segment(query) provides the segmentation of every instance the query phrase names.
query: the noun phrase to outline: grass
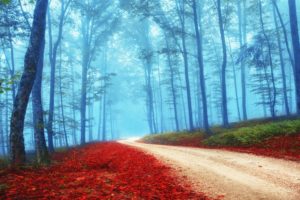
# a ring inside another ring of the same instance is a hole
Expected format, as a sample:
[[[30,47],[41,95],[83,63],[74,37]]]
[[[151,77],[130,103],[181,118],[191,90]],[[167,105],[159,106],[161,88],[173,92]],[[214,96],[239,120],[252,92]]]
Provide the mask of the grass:
[[[259,119],[247,121],[239,123],[234,123],[229,126],[231,127],[226,129],[219,126],[212,127],[211,130],[213,134],[209,136],[202,131],[198,131],[193,133],[186,132],[160,134],[147,136],[141,140],[146,143],[174,145],[200,146],[223,147],[245,147],[261,143],[271,138],[278,136],[287,136],[294,135],[300,133],[300,119],[293,117],[291,118],[279,118],[275,120],[271,119],[265,119],[259,120]]]
[[[239,128],[235,128],[231,130],[230,129],[223,133],[216,134],[203,141],[203,144],[209,146],[249,146],[263,142],[271,138],[278,136],[287,136],[296,134],[300,132],[300,119],[295,120],[288,120],[272,122],[266,122],[262,124],[256,124],[249,126]]]
[[[179,133],[168,133],[152,135],[147,136],[141,139],[143,140],[140,141],[147,143],[159,144],[170,145],[180,145],[184,144],[186,146],[196,146],[200,144],[200,140],[201,141],[206,137],[204,133],[202,132],[196,132],[192,134],[188,132],[181,132]]]

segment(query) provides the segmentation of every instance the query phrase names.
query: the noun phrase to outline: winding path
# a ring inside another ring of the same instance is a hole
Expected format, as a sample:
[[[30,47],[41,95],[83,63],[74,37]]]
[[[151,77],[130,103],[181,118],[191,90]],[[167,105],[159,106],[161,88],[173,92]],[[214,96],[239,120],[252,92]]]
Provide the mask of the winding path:
[[[259,199],[282,200],[300,200],[300,163],[278,159],[258,156],[242,153],[220,150],[195,148],[145,144],[127,140],[118,142],[140,149],[147,153],[151,154],[166,164],[172,167],[177,175],[188,180],[193,185],[194,189],[205,193],[209,196],[215,198],[220,196],[230,200],[250,200]]]

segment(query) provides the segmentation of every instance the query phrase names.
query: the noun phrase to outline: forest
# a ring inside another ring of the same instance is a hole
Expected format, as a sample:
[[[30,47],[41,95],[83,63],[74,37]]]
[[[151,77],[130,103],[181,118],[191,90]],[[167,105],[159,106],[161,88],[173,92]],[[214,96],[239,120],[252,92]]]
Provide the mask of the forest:
[[[112,199],[208,199],[211,197],[178,184],[177,178],[171,176],[168,168],[149,155],[143,154],[140,150],[157,153],[164,150],[156,146],[145,147],[141,143],[162,144],[211,148],[224,148],[224,156],[228,150],[295,160],[300,160],[300,43],[299,36],[300,2],[295,0],[0,0],[0,198],[17,199],[42,198],[41,193],[50,198],[59,199]],[[68,189],[78,182],[84,187],[90,187],[89,191]],[[45,191],[37,180],[48,180],[46,187],[57,189]],[[300,170],[291,165],[289,169],[300,179]],[[298,199],[300,193],[288,193],[288,199]],[[287,194],[282,193],[278,196],[268,193],[270,199],[279,199]],[[300,187],[300,181],[291,183],[288,189]],[[217,195],[217,199],[226,199],[226,192]],[[101,181],[101,195],[95,182]],[[22,187],[17,184],[22,178],[26,177]],[[259,196],[246,197],[242,199],[260,199]],[[130,141],[136,138],[141,138],[137,144]],[[12,167],[22,171],[7,171]],[[126,142],[112,142],[127,138]],[[47,173],[54,173],[51,180]],[[154,186],[148,187],[146,180]],[[281,176],[276,173],[272,172],[272,176]],[[228,199],[236,199],[228,194]],[[101,178],[95,180],[95,174]],[[285,177],[293,177],[286,173]],[[143,181],[138,178],[145,176]],[[73,170],[78,172],[75,176]]]

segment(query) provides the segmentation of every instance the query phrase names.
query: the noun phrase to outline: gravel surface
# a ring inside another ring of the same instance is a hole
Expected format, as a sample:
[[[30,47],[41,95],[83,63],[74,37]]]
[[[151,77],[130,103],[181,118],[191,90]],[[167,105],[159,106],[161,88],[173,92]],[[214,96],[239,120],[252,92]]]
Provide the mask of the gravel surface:
[[[120,143],[132,146],[140,149],[147,153],[151,154],[166,164],[172,167],[177,176],[183,180],[188,180],[192,185],[196,191],[203,192],[213,198],[218,198],[234,200],[252,200],[256,199],[285,200],[300,200],[300,163],[296,162],[253,155],[228,151],[196,148],[158,145],[140,143],[133,141],[120,141]]]

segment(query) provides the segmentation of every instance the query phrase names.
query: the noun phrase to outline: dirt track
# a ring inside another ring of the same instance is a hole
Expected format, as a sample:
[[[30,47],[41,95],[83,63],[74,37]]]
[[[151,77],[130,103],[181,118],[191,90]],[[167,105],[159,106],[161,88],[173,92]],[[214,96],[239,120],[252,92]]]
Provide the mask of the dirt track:
[[[224,199],[237,200],[271,199],[274,200],[300,200],[300,163],[278,159],[257,156],[243,153],[239,153],[227,151],[195,148],[155,145],[138,143],[133,141],[119,141],[121,143],[139,148],[153,155],[174,169],[178,176],[186,178],[191,182],[195,189],[205,193],[209,196],[214,198],[224,195]]]

